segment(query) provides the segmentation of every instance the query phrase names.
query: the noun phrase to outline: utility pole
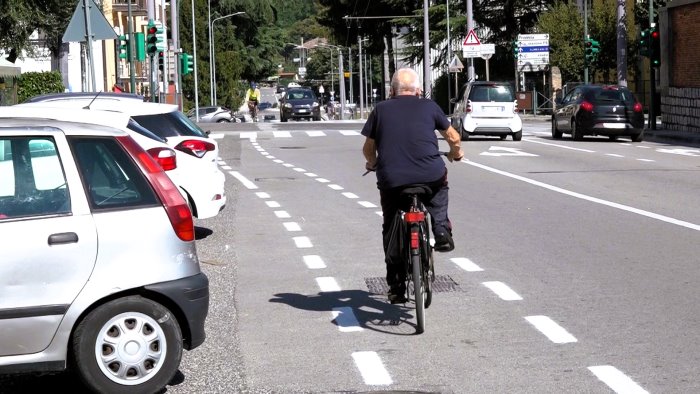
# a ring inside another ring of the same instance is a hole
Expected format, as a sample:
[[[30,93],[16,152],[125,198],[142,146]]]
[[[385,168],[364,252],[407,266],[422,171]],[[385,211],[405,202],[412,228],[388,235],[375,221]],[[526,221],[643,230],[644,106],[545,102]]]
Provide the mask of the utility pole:
[[[179,7],[178,0],[171,0],[171,26],[172,48],[174,58],[173,67],[176,98],[175,103],[181,108],[183,107],[181,89],[181,77],[180,62],[177,60],[181,51],[179,39],[179,24],[178,11]]]
[[[364,119],[364,104],[363,85],[363,81],[362,58],[362,37],[358,35],[358,41],[359,53],[358,57],[359,87],[360,115],[360,119]]]
[[[656,97],[655,99],[656,91],[656,82],[655,73],[656,71],[653,65],[651,55],[649,59],[650,69],[650,104],[648,113],[649,121],[649,128],[652,130],[656,130],[656,114],[655,107]],[[649,0],[649,20],[650,32],[655,25],[653,14],[653,0]],[[651,46],[652,41],[652,37],[649,37],[650,41],[649,42]]]
[[[473,31],[474,25],[472,9],[472,0],[466,0],[467,6],[467,12],[466,16],[467,20],[467,32]],[[474,81],[475,79],[474,67],[473,58],[469,57],[468,60],[468,81]]]
[[[626,14],[626,0],[617,0],[617,54],[616,58],[617,62],[617,76],[618,84],[622,86],[627,86],[627,37]],[[653,0],[649,1],[653,4]]]
[[[132,16],[131,1],[127,1],[127,31],[129,51],[128,52],[128,58],[130,78],[130,93],[136,93],[135,76],[135,37],[133,29],[132,20]]]
[[[424,76],[423,80],[424,86],[423,93],[424,97],[428,97],[432,98],[431,91],[431,68],[430,59],[429,36],[429,24],[428,11],[429,1],[425,0],[423,2],[423,29],[424,57],[423,61],[424,69]]]
[[[584,0],[584,32],[583,41],[585,44],[587,37],[588,39],[588,23],[587,25],[588,17],[588,0]],[[588,63],[584,61],[584,83],[588,85],[589,79],[589,74]],[[654,0],[649,0],[652,1]]]

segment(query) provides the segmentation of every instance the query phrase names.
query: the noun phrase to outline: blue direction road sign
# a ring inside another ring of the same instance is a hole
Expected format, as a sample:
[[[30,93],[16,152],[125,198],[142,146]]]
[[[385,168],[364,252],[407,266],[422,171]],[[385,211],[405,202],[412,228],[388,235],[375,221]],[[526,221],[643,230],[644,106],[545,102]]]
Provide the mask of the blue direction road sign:
[[[549,46],[527,46],[525,47],[520,47],[519,50],[521,52],[548,52],[549,50]]]

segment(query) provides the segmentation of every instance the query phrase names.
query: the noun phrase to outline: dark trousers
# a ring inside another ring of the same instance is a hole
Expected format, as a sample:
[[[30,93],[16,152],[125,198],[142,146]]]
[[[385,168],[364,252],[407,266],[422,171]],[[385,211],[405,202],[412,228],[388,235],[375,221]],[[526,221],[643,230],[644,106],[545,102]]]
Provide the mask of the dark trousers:
[[[387,283],[391,286],[405,281],[404,258],[401,254],[403,231],[402,223],[396,216],[400,209],[407,210],[411,202],[407,197],[401,195],[401,191],[407,187],[404,186],[388,189],[380,189],[380,199],[383,215],[383,222],[382,231],[387,273]],[[423,196],[422,201],[430,214],[433,233],[447,232],[451,233],[451,224],[448,217],[448,191],[447,172],[443,177],[433,182],[426,184],[430,189],[430,193]]]

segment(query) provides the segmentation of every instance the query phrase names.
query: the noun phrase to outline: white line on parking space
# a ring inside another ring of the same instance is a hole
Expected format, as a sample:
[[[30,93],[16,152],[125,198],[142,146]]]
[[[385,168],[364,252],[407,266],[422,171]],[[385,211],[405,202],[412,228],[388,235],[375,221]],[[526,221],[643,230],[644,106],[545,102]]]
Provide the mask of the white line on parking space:
[[[301,230],[301,228],[297,222],[285,222],[283,224],[287,231],[292,232],[302,231]]]
[[[613,366],[605,365],[600,366],[592,366],[588,368],[597,378],[607,385],[614,391],[617,393],[634,394],[647,394],[649,393],[630,378]]]
[[[313,246],[309,238],[305,236],[302,236],[298,237],[293,237],[293,240],[297,248],[312,248]]]
[[[577,339],[574,337],[559,325],[548,317],[539,315],[541,316],[528,316],[524,318],[549,339],[553,342],[559,344],[577,342]]]
[[[508,301],[515,301],[522,300],[522,297],[505,284],[501,282],[495,281],[490,281],[488,282],[483,282],[482,285],[483,285],[491,290],[503,300]]]
[[[343,187],[336,184],[332,184],[328,185],[328,187],[334,190],[341,190],[345,189]]]
[[[466,164],[521,181],[550,190],[577,198],[618,209],[665,222],[698,231],[700,231],[700,225],[688,222],[662,215],[625,205],[601,199],[594,197],[571,191],[541,182],[494,168],[468,160],[463,160],[459,162]]]
[[[231,171],[228,173],[240,181],[242,185],[249,189],[257,189],[258,187],[251,181],[246,178],[238,172],[236,171]]]
[[[471,259],[465,258],[451,258],[450,260],[458,266],[464,270],[468,272],[476,272],[483,271],[483,269],[481,268],[470,260]]]
[[[322,269],[326,268],[326,264],[325,263],[320,256],[316,255],[304,255],[303,258],[306,265],[309,269]]]
[[[280,218],[289,218],[291,217],[289,213],[285,211],[281,210],[280,211],[276,211],[274,212],[277,217]]]
[[[316,280],[321,292],[337,292],[341,290],[334,277],[317,277]]]
[[[277,138],[291,138],[291,133],[287,131],[273,131],[273,136]]]
[[[259,198],[264,199],[270,198],[270,195],[268,193],[264,192],[257,192],[256,194]]]
[[[351,199],[355,199],[359,198],[356,194],[349,192],[345,192],[341,194],[347,198]]]
[[[352,356],[358,369],[363,377],[364,382],[368,385],[390,385],[393,383],[390,376],[377,353],[369,351],[353,352]]]
[[[549,143],[531,139],[524,139],[521,141],[524,141],[534,143],[551,146],[572,150],[590,153],[595,153],[595,151],[586,149],[572,147],[564,145]]]
[[[332,309],[332,313],[333,319],[341,332],[350,332],[363,331],[363,329],[360,325],[351,307],[338,307]]]
[[[375,208],[378,206],[370,202],[366,201],[358,201],[358,204],[366,208]]]
[[[274,201],[266,201],[266,205],[269,207],[273,208],[277,208],[281,206],[278,202]]]

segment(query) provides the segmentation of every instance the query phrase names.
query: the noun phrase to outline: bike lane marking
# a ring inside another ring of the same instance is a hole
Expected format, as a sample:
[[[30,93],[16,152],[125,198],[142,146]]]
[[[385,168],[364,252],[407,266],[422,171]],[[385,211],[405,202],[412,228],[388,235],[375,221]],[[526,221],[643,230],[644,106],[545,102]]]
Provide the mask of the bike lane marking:
[[[613,366],[605,365],[599,366],[592,366],[588,368],[597,378],[607,385],[614,391],[617,393],[634,394],[647,394],[649,393],[630,378]]]
[[[367,385],[391,385],[393,382],[391,378],[379,356],[376,352],[368,351],[360,351],[352,353],[352,356],[358,369],[359,369],[364,380]]]
[[[484,282],[481,284],[488,288],[501,298],[502,300],[509,301],[514,301],[523,300],[523,298],[509,287],[505,283],[497,281],[490,281],[488,282]]]
[[[467,258],[451,258],[450,260],[458,266],[464,270],[468,272],[476,272],[483,271],[483,269],[469,259]]]
[[[555,344],[560,344],[577,342],[577,339],[562,327],[547,316],[538,315],[536,316],[526,316],[525,319]]]

